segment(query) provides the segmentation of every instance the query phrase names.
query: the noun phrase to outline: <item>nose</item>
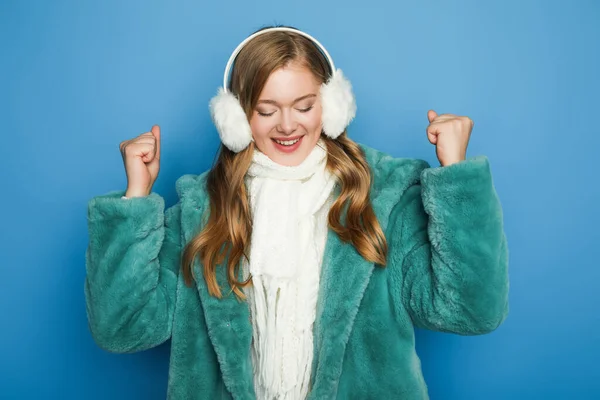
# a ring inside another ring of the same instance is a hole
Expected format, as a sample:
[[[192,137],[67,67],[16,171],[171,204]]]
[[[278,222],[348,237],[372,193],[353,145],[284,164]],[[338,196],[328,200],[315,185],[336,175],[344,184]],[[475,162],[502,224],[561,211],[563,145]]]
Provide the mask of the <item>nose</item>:
[[[278,132],[288,135],[296,131],[298,124],[293,115],[293,113],[289,110],[283,109],[280,115],[281,115],[279,123],[277,127]]]

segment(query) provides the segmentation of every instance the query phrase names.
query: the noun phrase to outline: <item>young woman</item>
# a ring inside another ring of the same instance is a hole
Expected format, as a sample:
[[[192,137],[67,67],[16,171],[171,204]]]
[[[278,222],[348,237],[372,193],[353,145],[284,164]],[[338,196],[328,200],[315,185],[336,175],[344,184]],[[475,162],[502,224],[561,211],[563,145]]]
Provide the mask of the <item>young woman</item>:
[[[500,205],[494,188],[487,157],[465,158],[473,123],[469,118],[429,111],[427,134],[442,165],[433,168],[420,160],[393,157],[350,140],[345,129],[356,111],[349,83],[335,67],[326,50],[311,36],[291,28],[275,27],[256,32],[237,48],[226,67],[224,87],[211,103],[211,112],[223,142],[215,166],[198,176],[186,175],[177,180],[178,203],[165,211],[163,199],[152,191],[160,163],[160,127],[120,144],[128,180],[127,190],[96,197],[89,202],[89,242],[85,288],[89,324],[95,342],[111,352],[136,352],[172,340],[168,399],[426,399],[428,395],[415,349],[414,326],[466,335],[490,333],[505,319],[508,308],[507,250]]]

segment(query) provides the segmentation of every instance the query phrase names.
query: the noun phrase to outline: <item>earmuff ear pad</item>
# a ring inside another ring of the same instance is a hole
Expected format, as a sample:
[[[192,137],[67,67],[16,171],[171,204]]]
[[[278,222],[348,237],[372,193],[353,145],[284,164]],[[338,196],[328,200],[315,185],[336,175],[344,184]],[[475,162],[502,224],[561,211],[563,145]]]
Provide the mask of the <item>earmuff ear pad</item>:
[[[323,132],[330,138],[335,139],[344,132],[346,128],[354,118],[356,113],[356,104],[351,85],[348,79],[347,80],[339,68],[328,81],[322,85],[320,90],[322,105],[322,118]]]
[[[209,106],[211,116],[216,127],[223,144],[232,151],[237,153],[246,148],[252,140],[252,132],[247,117],[238,100],[232,93],[220,88],[216,96],[211,99]]]
[[[332,139],[339,137],[354,118],[357,107],[350,82],[346,79],[341,70],[337,69],[331,78],[321,86],[320,91],[322,106],[322,120],[323,132]],[[253,139],[251,129],[247,118],[237,98],[231,93],[221,88],[215,97],[211,99],[209,107],[212,118],[223,144],[232,151],[237,153],[246,148]]]

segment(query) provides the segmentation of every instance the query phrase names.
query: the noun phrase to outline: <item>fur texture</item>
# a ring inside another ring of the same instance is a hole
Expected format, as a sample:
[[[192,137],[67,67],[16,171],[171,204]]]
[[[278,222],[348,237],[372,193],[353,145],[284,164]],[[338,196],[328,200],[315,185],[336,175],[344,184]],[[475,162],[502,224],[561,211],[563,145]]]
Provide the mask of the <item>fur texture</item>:
[[[508,255],[500,205],[493,185],[487,158],[478,157],[447,167],[430,168],[424,161],[396,158],[363,146],[374,175],[371,197],[375,211],[389,242],[388,266],[382,269],[364,260],[351,245],[341,242],[335,233],[329,231],[324,256],[314,332],[313,386],[308,399],[427,399],[428,395],[415,347],[414,326],[466,335],[487,333],[499,326],[508,313]],[[250,346],[252,334],[247,303],[238,301],[232,293],[220,300],[210,297],[203,278],[192,288],[185,286],[182,276],[177,276],[179,257],[183,244],[190,240],[205,222],[208,204],[204,175],[186,175],[176,182],[180,201],[163,215],[163,201],[156,195],[122,201],[119,191],[92,199],[89,204],[89,241],[85,293],[89,323],[93,337],[101,347],[113,352],[131,352],[154,347],[171,337],[172,341],[168,394],[169,399],[254,399]],[[222,264],[217,270],[217,279],[227,295],[226,268]],[[201,267],[197,262],[194,268],[197,276],[202,277]]]
[[[211,99],[209,107],[211,116],[219,134],[222,142],[228,148],[236,153],[246,148],[252,140],[252,132],[245,113],[235,95],[220,88],[216,96]]]
[[[345,78],[341,69],[337,69],[336,73],[332,77],[328,82],[323,84],[320,89],[322,104],[322,123],[324,133],[331,138],[335,139],[341,134],[355,117],[356,109],[356,104],[350,81]]]

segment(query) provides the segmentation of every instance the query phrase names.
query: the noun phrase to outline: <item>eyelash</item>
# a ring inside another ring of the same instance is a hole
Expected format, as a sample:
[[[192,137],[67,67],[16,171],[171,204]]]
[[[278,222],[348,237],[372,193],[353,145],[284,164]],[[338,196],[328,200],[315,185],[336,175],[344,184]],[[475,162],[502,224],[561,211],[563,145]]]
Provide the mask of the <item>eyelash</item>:
[[[275,112],[275,111],[271,113],[262,113],[259,111],[256,112],[261,116],[265,117],[269,117],[273,115]],[[314,107],[312,106],[309,107],[304,109],[297,109],[299,112],[304,113],[308,112]]]

